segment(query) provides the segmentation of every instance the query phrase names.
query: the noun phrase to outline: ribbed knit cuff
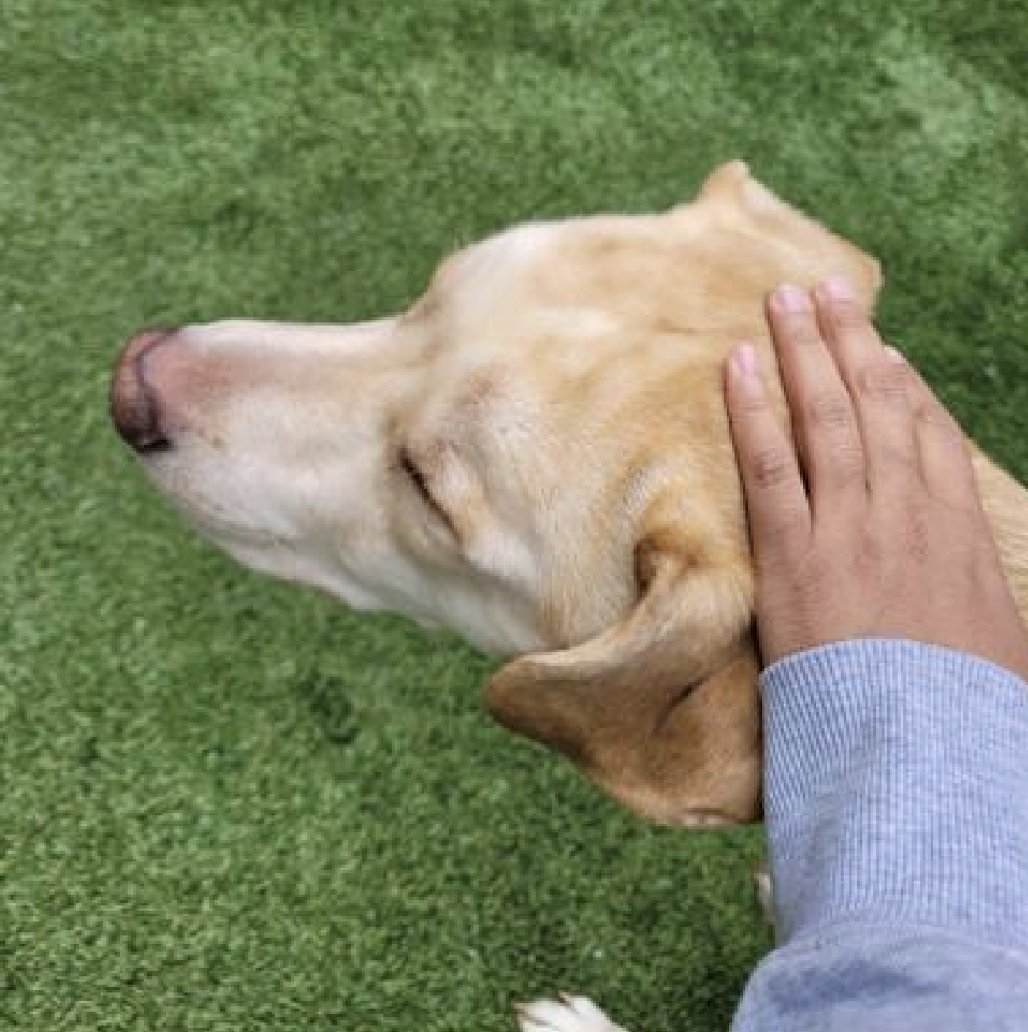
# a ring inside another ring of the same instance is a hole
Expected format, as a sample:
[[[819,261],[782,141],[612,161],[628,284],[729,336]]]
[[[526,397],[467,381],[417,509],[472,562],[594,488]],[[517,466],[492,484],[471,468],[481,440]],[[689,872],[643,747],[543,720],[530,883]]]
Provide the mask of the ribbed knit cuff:
[[[907,641],[868,639],[834,644],[795,654],[772,665],[762,675],[765,735],[765,808],[780,940],[824,933],[843,921],[920,924],[974,931],[997,943],[1028,948],[1028,685],[1009,671],[961,652]]]

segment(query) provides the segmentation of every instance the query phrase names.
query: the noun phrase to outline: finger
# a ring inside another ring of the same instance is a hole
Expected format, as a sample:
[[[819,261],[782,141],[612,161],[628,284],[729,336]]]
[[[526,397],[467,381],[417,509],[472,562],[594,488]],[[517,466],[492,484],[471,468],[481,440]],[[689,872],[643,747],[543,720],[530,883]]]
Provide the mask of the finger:
[[[784,550],[810,534],[810,510],[795,453],[773,410],[759,370],[755,349],[751,344],[741,344],[734,350],[727,363],[726,380],[726,395],[732,438],[743,483],[754,552],[759,558],[777,550]]]
[[[847,502],[866,495],[866,474],[861,440],[853,405],[833,357],[822,339],[810,297],[796,286],[782,285],[768,300],[768,313],[784,387],[789,404],[799,453],[809,483],[811,511],[816,515],[823,502],[832,511],[855,511]]]
[[[958,508],[982,510],[969,444],[959,425],[917,371],[908,364],[910,389],[914,415],[915,431],[922,477],[932,496]]]
[[[837,364],[853,401],[862,442],[868,485],[872,494],[909,491],[919,484],[918,453],[912,405],[907,391],[908,367],[896,351],[886,349],[877,332],[858,302],[848,281],[840,277],[825,281],[815,292],[818,319],[825,340]]]

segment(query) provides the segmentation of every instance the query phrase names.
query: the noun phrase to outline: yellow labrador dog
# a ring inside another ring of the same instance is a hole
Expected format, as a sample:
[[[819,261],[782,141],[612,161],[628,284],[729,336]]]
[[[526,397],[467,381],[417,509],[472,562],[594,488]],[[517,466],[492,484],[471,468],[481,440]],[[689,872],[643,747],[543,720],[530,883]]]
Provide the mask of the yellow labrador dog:
[[[760,815],[760,738],[756,658],[751,630],[754,587],[740,487],[720,388],[725,354],[741,338],[759,342],[767,373],[774,369],[762,307],[766,292],[784,280],[806,287],[834,273],[848,276],[869,311],[881,281],[875,260],[784,203],[734,161],[714,171],[693,201],[658,215],[593,217],[516,227],[446,258],[422,297],[402,314],[357,325],[302,325],[239,321],[142,333],[128,343],[111,384],[114,421],[157,485],[215,542],[255,569],[320,587],[359,609],[392,609],[424,623],[448,625],[485,650],[511,658],[485,689],[489,708],[504,725],[562,751],[614,797],[651,819],[685,825],[751,821]],[[1028,492],[979,454],[980,486],[1021,611],[1028,615]],[[608,1028],[585,1001],[572,999],[522,1019],[529,1027]]]

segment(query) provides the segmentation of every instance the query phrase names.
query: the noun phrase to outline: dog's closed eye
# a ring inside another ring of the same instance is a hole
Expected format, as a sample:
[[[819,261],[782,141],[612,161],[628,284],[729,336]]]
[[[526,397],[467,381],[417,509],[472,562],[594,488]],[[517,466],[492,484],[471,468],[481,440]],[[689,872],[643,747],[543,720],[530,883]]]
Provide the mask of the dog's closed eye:
[[[459,540],[455,525],[449,513],[432,488],[429,477],[407,447],[401,445],[398,455],[398,465],[409,483],[420,498],[424,506],[436,519],[442,523],[455,540]]]

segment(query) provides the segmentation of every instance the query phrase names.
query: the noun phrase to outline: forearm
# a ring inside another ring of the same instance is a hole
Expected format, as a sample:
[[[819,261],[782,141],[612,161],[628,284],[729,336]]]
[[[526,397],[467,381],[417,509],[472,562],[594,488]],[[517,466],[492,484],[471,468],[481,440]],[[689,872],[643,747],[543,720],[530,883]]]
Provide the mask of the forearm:
[[[766,814],[780,944],[753,976],[736,1020],[736,1029],[860,1028],[857,1008],[878,1000],[864,1025],[878,1029],[957,1028],[1003,1028],[1003,1014],[1028,1024],[1028,687],[1011,673],[960,653],[899,641],[865,641],[832,645],[791,656],[768,669],[763,680],[766,739]],[[988,998],[989,1011],[974,1001]]]

